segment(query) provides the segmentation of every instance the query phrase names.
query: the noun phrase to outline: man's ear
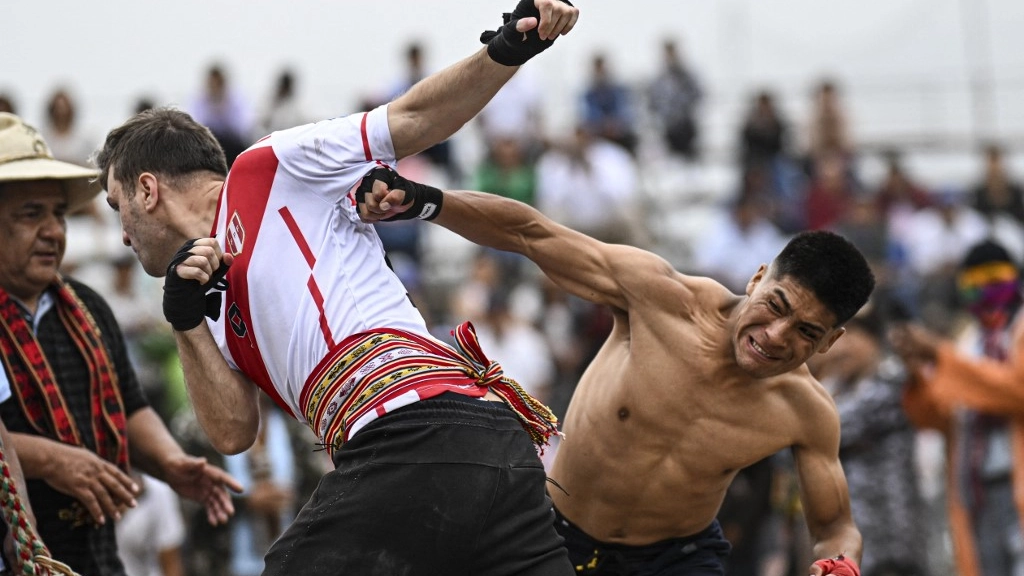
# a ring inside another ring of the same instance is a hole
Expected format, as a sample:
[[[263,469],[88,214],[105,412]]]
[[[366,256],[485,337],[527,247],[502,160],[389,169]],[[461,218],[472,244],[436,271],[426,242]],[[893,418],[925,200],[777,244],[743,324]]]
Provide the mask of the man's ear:
[[[832,346],[846,331],[845,327],[840,327],[833,332],[825,341],[821,347],[819,348],[818,352],[822,354],[826,353]]]
[[[156,207],[159,202],[160,196],[159,180],[155,175],[149,172],[143,172],[138,178],[137,194],[138,193],[143,195],[143,206],[147,212],[152,212]]]
[[[768,268],[767,264],[761,264],[757,271],[748,282],[745,292],[749,297],[753,292],[757,285],[764,277],[767,272]]]

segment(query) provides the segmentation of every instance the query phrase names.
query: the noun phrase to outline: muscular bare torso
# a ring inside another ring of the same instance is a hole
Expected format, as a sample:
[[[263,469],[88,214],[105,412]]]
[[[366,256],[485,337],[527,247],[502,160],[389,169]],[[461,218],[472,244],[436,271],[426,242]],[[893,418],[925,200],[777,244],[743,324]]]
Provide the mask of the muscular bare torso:
[[[640,545],[699,532],[714,520],[730,483],[738,470],[785,448],[802,444],[809,416],[835,410],[827,395],[803,367],[768,379],[755,379],[736,368],[732,339],[732,319],[743,300],[727,292],[722,286],[707,279],[689,279],[649,300],[631,302],[629,313],[617,311],[613,332],[578,384],[563,426],[565,437],[559,448],[551,475],[564,492],[553,486],[549,490],[558,510],[591,536],[601,541]]]

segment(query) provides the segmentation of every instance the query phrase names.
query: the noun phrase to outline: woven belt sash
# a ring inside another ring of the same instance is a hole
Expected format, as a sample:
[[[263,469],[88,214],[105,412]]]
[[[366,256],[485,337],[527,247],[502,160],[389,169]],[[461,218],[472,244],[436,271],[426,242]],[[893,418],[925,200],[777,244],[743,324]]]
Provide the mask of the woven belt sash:
[[[422,336],[398,330],[384,329],[353,335],[338,345],[307,378],[300,399],[300,406],[309,426],[332,455],[348,439],[355,424],[382,414],[390,409],[449,391],[480,398],[489,391],[494,392],[511,408],[533,440],[542,449],[552,434],[557,434],[557,419],[547,407],[525,392],[519,384],[504,376],[499,363],[488,360],[481,349],[472,324],[465,322],[452,331],[456,341],[456,349]],[[409,398],[410,392],[418,395],[412,400],[393,402],[400,397]]]

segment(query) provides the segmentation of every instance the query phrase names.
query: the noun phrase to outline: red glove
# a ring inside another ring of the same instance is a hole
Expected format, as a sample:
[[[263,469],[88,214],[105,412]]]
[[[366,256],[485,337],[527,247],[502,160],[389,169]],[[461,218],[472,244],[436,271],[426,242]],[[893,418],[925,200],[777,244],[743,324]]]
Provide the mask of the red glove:
[[[860,569],[852,558],[845,557],[840,555],[835,558],[819,560],[813,564],[822,568],[825,576],[831,575],[838,576],[860,576]]]

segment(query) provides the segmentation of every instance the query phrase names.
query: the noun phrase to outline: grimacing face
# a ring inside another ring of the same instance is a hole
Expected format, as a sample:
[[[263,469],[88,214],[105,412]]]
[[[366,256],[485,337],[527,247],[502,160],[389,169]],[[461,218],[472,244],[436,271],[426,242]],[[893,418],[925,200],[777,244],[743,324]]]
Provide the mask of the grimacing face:
[[[162,229],[155,216],[147,210],[145,205],[148,195],[137,188],[129,199],[126,194],[126,185],[115,179],[111,170],[107,180],[107,202],[114,211],[118,213],[122,230],[122,242],[133,250],[146,273],[155,277],[163,277],[166,273],[166,268],[175,251],[167,252],[165,239],[167,230]]]
[[[735,359],[740,369],[754,378],[765,378],[789,372],[803,364],[815,353],[826,352],[845,330],[836,326],[836,316],[806,287],[789,277],[776,278],[766,266],[762,266],[747,286],[748,299],[743,303],[734,324],[733,343]]]
[[[25,302],[33,302],[56,277],[65,251],[66,243],[66,226],[65,217],[68,205],[68,197],[62,183],[57,180],[36,180],[32,181],[9,181],[0,183],[0,267],[0,285],[12,295]]]

